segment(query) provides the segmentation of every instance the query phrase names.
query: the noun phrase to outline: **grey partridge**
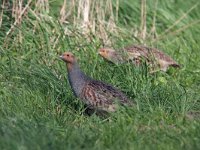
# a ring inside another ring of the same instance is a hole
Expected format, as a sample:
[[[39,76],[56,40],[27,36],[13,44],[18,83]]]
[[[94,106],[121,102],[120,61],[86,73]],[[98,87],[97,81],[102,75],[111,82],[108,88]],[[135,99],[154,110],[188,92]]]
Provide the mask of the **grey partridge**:
[[[153,70],[150,72],[154,72],[160,70],[166,72],[169,66],[176,67],[180,67],[180,65],[169,56],[163,52],[155,48],[150,48],[145,46],[141,46],[133,45],[135,46],[125,47],[125,48],[118,51],[115,50],[110,48],[100,48],[99,50],[99,54],[105,59],[114,63],[123,63],[129,61],[131,61],[135,63],[133,64],[140,65],[142,61],[143,60],[147,62],[147,64],[149,64],[152,70],[153,67],[153,69],[158,68],[158,70]]]
[[[71,52],[65,52],[64,54],[59,57],[66,63],[67,67],[68,75],[68,79],[73,92],[74,93],[76,97],[80,98],[88,107],[97,110],[109,112],[112,112],[116,110],[118,106],[118,104],[128,105],[132,105],[132,101],[128,99],[126,95],[119,90],[113,87],[112,86],[101,81],[98,81],[93,79],[80,70],[79,66],[75,57]]]

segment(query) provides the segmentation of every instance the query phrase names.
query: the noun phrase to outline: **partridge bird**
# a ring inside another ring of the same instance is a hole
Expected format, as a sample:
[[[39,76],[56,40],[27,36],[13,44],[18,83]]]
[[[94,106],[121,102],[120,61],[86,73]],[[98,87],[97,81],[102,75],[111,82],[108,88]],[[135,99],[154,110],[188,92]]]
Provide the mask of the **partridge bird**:
[[[171,58],[171,57],[167,55],[163,52],[155,48],[151,48],[144,46],[131,46],[120,50],[121,51],[115,51],[114,49],[108,48],[100,48],[99,50],[99,54],[105,59],[114,63],[123,63],[129,61],[131,61],[135,63],[133,64],[140,65],[143,59],[145,61],[153,68],[157,68],[156,67],[165,72],[166,72],[169,66],[176,67],[180,67],[178,63]],[[154,72],[157,70],[153,70],[150,72]]]
[[[119,90],[103,82],[95,80],[89,77],[83,72],[80,70],[79,66],[75,57],[72,53],[68,52],[65,52],[64,54],[59,57],[66,63],[68,72],[68,76],[69,82],[75,96],[81,99],[88,107],[93,109],[102,111],[111,112],[115,111],[117,108],[118,104],[131,105],[132,105],[131,101],[129,100],[125,94],[124,94]]]

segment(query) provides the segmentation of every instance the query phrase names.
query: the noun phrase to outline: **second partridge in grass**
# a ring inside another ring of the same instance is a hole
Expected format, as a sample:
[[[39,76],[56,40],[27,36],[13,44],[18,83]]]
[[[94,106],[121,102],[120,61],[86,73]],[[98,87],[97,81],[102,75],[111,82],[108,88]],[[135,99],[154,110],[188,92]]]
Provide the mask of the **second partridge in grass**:
[[[105,82],[95,80],[88,76],[83,72],[81,70],[74,55],[70,52],[65,52],[64,54],[59,57],[65,62],[67,67],[68,75],[69,82],[74,93],[76,97],[80,98],[88,107],[93,109],[102,111],[111,112],[115,111],[118,107],[118,104],[128,105],[132,105],[132,102],[128,99],[126,95],[119,90],[108,84],[104,83]]]
[[[129,47],[125,47],[125,48],[118,51],[115,50],[110,48],[100,48],[99,50],[99,54],[105,59],[114,63],[123,63],[129,61],[131,61],[135,63],[136,65],[140,65],[144,59],[151,68],[152,71],[150,72],[154,72],[160,70],[166,72],[169,66],[176,67],[180,67],[178,63],[169,56],[163,52],[155,48],[151,48],[144,46],[131,46]],[[159,70],[156,70],[157,69]]]

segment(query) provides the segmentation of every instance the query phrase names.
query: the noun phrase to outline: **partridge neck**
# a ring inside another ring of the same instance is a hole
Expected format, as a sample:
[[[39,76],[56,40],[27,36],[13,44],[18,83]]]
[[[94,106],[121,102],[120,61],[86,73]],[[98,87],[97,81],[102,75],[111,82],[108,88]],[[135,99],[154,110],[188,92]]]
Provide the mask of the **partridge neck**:
[[[73,63],[67,64],[68,74],[68,76],[69,82],[75,95],[78,96],[79,96],[82,90],[82,89],[89,78],[90,77],[88,77],[80,70],[79,65],[75,62]]]

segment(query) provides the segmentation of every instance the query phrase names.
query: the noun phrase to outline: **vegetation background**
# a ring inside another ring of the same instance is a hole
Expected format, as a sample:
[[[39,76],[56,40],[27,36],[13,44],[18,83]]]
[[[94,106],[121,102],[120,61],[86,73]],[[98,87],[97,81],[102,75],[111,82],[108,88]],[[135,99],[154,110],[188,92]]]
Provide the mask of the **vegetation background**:
[[[0,0],[0,150],[18,149],[22,150],[29,149],[111,149],[115,150],[120,149],[200,149],[200,46],[199,42],[200,36],[200,6],[198,1],[193,0],[93,0]],[[63,51],[71,51],[78,57],[81,68],[89,75],[96,79],[105,81],[123,90],[130,97],[137,102],[137,108],[121,109],[117,113],[110,114],[109,119],[103,119],[95,115],[89,116],[85,115],[83,104],[74,97],[67,81],[65,64],[57,58]],[[145,66],[139,67],[134,67],[130,64],[116,65],[105,62],[97,53],[99,47],[106,46],[117,48],[124,47],[132,44],[142,44],[158,48],[170,55],[182,65],[181,69],[170,69],[167,73],[159,72],[153,75],[149,74]]]

